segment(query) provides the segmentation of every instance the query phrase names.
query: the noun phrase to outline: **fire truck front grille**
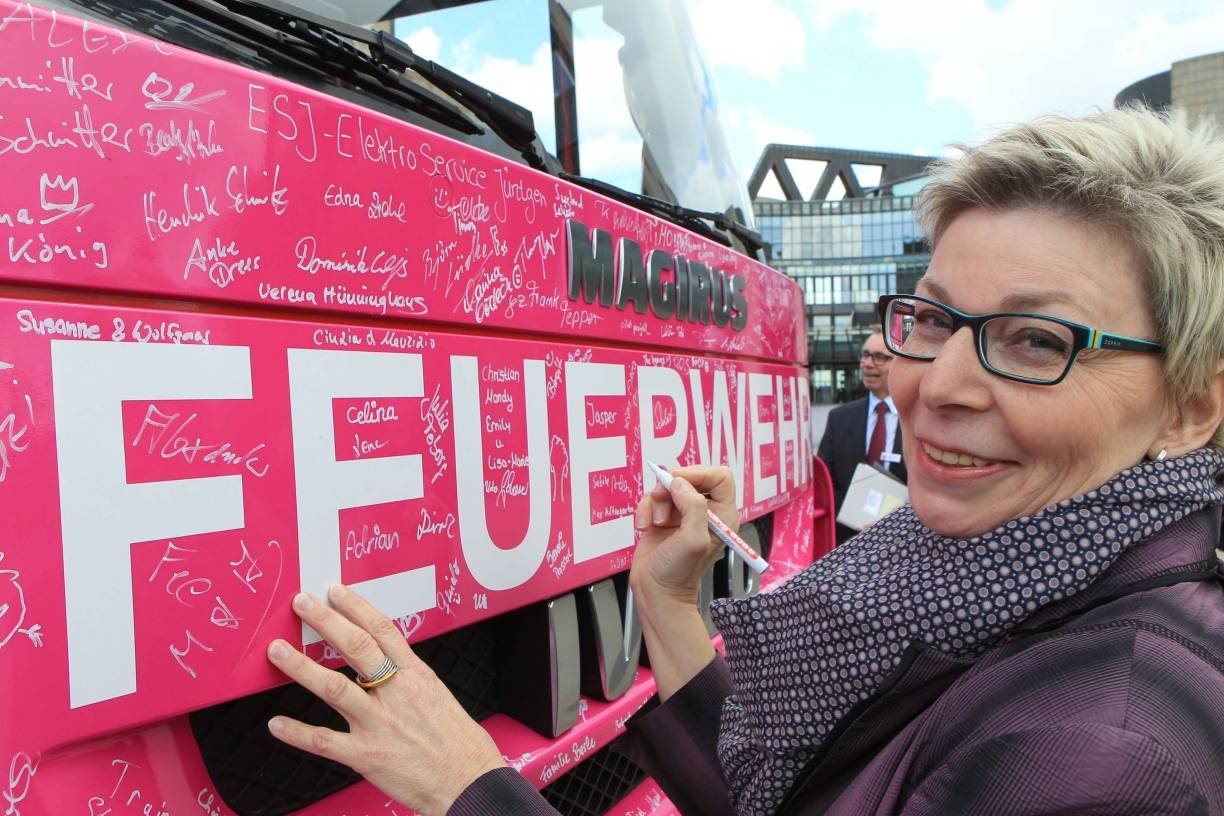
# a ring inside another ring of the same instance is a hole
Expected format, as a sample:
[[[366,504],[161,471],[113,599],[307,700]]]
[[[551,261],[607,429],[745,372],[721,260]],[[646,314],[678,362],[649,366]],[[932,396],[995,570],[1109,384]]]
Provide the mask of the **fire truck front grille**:
[[[265,723],[275,714],[284,714],[311,724],[347,731],[347,725],[340,715],[296,683],[192,713],[190,721],[205,764],[220,797],[240,816],[278,816],[306,806],[359,780],[359,775],[342,765],[299,751],[271,738]]]
[[[617,752],[609,745],[599,751],[541,791],[550,804],[565,816],[598,816],[627,795],[645,779],[645,774],[636,764]]]
[[[239,816],[279,816],[301,809],[360,780],[359,776],[346,767],[295,750],[272,738],[265,725],[272,716],[279,714],[339,730],[348,728],[340,715],[295,683],[191,713],[189,720],[204,762],[219,796]],[[498,617],[414,645],[417,654],[431,666],[471,716],[480,721],[502,709],[498,693]],[[601,815],[644,779],[644,773],[622,756],[606,748],[575,767],[544,790],[544,795],[565,816]],[[768,558],[772,536],[772,517],[766,516],[753,521],[759,536],[759,548]],[[718,581],[726,581],[725,570],[716,580],[716,597],[722,597],[729,590]],[[521,666],[503,665],[503,671],[521,671]],[[501,655],[501,661],[518,659],[518,655]]]
[[[360,776],[342,765],[296,750],[272,738],[265,725],[274,714],[286,715],[311,724],[347,731],[347,725],[340,715],[301,686],[292,684],[191,713],[190,723],[205,764],[219,796],[238,816],[280,816],[311,804],[360,780]],[[492,620],[416,644],[416,652],[435,671],[472,717],[482,719],[498,710]]]

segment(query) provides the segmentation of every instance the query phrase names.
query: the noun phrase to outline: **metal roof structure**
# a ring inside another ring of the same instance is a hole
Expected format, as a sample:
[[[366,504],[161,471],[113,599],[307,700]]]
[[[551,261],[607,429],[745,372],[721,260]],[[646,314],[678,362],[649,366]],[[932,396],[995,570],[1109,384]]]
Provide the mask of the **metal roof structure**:
[[[871,193],[891,195],[892,184],[923,174],[934,158],[915,155],[792,145],[770,144],[765,148],[752,173],[748,182],[750,196],[755,200],[767,184],[771,172],[787,201],[825,201],[839,183],[845,198],[861,198]],[[797,176],[806,176],[808,181],[814,174],[811,170],[820,172],[813,185],[801,183]],[[879,175],[869,181],[859,175]]]

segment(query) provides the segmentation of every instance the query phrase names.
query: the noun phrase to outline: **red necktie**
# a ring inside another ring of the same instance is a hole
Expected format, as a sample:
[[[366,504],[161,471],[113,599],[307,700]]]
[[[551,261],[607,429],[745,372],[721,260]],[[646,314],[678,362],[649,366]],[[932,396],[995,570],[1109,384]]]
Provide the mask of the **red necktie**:
[[[884,450],[887,435],[886,422],[885,418],[890,410],[886,402],[880,400],[875,407],[876,421],[873,430],[867,452],[867,463],[883,465],[881,458]]]

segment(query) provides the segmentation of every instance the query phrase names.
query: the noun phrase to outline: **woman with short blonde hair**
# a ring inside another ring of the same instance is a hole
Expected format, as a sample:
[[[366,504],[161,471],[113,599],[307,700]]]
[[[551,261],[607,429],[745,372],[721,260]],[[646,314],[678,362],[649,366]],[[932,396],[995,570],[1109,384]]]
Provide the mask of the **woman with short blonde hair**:
[[[1164,348],[1164,374],[1172,394],[1203,396],[1224,357],[1224,141],[1208,122],[1194,129],[1180,110],[1163,117],[1141,108],[1122,108],[1083,118],[1049,117],[1015,127],[978,148],[965,148],[962,157],[935,164],[918,206],[919,221],[934,243],[959,214],[973,208],[994,209],[1043,208],[1097,225],[1128,246],[1134,256]],[[1223,427],[1212,442],[1224,450]]]

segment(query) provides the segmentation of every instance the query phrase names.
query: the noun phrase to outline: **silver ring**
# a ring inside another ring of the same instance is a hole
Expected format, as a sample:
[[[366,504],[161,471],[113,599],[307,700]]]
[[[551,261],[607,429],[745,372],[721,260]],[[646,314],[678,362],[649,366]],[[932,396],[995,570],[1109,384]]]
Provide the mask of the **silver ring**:
[[[359,674],[356,678],[356,683],[363,689],[372,689],[385,683],[398,672],[399,668],[389,657],[384,657],[384,661],[376,671],[370,675],[366,676]]]

